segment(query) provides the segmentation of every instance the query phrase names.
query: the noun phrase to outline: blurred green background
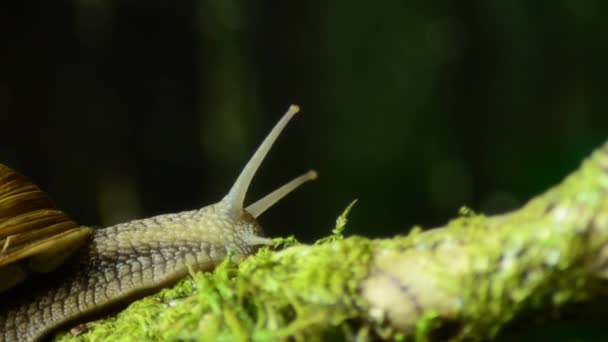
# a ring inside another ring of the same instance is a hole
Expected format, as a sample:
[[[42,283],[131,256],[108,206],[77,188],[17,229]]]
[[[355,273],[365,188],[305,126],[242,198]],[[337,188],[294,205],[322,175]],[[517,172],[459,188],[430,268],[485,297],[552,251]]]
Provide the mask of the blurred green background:
[[[389,1],[376,3],[345,1],[112,1],[82,0],[3,5],[0,14],[3,35],[0,58],[0,160],[30,177],[51,193],[56,202],[81,223],[102,226],[138,217],[196,208],[217,201],[224,195],[253,151],[291,102],[301,105],[303,112],[290,124],[258,174],[247,199],[251,202],[311,167],[319,171],[321,179],[296,192],[260,218],[263,225],[271,236],[294,234],[306,242],[328,234],[337,216],[352,199],[359,198],[346,233],[382,237],[407,232],[412,225],[437,226],[454,216],[462,205],[491,214],[510,210],[559,181],[608,136],[607,89],[608,26],[606,1]]]

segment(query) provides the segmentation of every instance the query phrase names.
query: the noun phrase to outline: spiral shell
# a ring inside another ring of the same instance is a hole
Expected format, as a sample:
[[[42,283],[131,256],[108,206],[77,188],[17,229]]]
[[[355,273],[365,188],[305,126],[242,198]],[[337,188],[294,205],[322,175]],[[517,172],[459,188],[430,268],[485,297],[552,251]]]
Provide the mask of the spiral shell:
[[[0,293],[13,287],[24,280],[30,272],[49,272],[55,269],[87,240],[91,233],[91,229],[77,224],[64,213],[56,208],[46,193],[24,177],[4,165],[0,164]]]

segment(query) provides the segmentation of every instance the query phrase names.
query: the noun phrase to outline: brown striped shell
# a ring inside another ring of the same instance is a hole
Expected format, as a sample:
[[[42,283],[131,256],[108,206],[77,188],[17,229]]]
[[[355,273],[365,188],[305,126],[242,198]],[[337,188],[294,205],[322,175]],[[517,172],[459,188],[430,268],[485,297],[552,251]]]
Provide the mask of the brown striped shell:
[[[58,266],[87,240],[91,233],[91,229],[77,224],[64,213],[56,208],[47,194],[26,178],[4,165],[0,164],[0,293],[22,282],[30,272],[50,272]]]

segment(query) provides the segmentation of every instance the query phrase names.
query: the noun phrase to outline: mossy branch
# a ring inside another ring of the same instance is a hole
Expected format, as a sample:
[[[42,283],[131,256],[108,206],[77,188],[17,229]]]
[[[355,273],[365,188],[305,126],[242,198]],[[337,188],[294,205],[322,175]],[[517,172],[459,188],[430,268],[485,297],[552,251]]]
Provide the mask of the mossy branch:
[[[333,236],[313,245],[300,245],[292,238],[274,240],[287,248],[277,251],[266,248],[239,264],[227,260],[212,273],[196,273],[175,287],[137,302],[115,317],[92,323],[90,331],[76,338],[82,340],[201,340],[205,341],[272,340],[308,340],[395,338],[426,340],[441,329],[451,339],[486,339],[494,337],[508,322],[531,312],[555,312],[569,304],[587,301],[604,295],[608,273],[608,143],[598,150],[561,184],[533,199],[518,211],[492,217],[466,212],[443,227],[426,231],[415,229],[408,236],[382,240],[373,240],[361,237],[342,238],[341,234],[348,210],[340,218]],[[64,334],[63,341],[75,338]]]

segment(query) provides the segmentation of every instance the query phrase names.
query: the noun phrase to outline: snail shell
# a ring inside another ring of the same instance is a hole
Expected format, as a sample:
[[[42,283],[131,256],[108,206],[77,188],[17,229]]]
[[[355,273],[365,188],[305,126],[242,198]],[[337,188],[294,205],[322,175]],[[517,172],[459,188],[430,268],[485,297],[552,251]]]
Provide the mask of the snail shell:
[[[49,272],[55,269],[87,240],[91,233],[91,229],[77,224],[64,213],[56,208],[46,193],[27,179],[6,166],[0,163],[0,293],[17,285],[27,278],[28,274],[32,272]]]

